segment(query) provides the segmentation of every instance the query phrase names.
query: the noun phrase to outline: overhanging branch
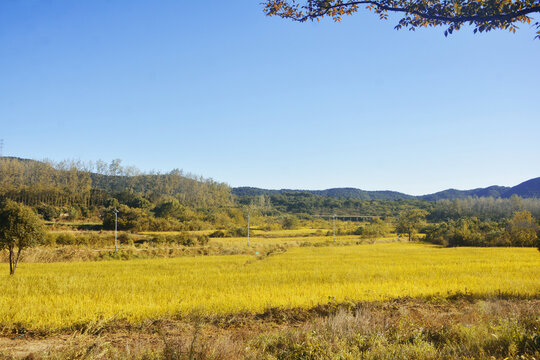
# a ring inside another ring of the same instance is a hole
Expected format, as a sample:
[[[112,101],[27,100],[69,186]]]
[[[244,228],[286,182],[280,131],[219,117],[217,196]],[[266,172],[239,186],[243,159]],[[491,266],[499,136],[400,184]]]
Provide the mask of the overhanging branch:
[[[470,15],[448,16],[437,14],[432,14],[421,11],[412,7],[397,7],[386,5],[377,1],[361,0],[363,1],[353,1],[345,3],[327,6],[319,6],[320,11],[312,12],[308,12],[304,17],[298,17],[290,16],[295,20],[303,22],[304,21],[328,15],[334,10],[347,8],[362,5],[369,5],[380,11],[390,11],[416,15],[427,20],[433,20],[448,23],[454,23],[477,22],[481,23],[490,22],[510,22],[532,13],[540,12],[540,5],[533,6],[516,11],[506,13],[483,15]]]

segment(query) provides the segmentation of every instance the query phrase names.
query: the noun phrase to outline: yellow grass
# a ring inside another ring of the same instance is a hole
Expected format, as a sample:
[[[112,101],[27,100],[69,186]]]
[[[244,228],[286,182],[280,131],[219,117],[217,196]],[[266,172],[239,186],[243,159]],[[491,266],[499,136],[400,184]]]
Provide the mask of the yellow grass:
[[[257,245],[289,245],[296,246],[305,243],[331,243],[333,240],[332,236],[296,236],[294,237],[250,237],[250,245],[256,246]],[[210,239],[210,244],[220,244],[224,246],[246,246],[247,241],[247,237],[233,237],[231,238],[214,238]],[[342,242],[361,241],[359,236],[350,235],[338,237],[336,241]]]
[[[22,264],[15,277],[9,277],[6,263],[0,265],[0,281],[2,285],[0,296],[0,327],[22,326],[34,329],[59,329],[100,319],[119,318],[135,321],[147,318],[197,311],[212,314],[219,314],[242,311],[260,312],[271,306],[288,307],[307,307],[328,302],[330,297],[335,301],[378,300],[406,296],[446,295],[465,291],[483,295],[495,294],[499,291],[518,295],[539,295],[540,288],[540,253],[534,248],[439,248],[423,244],[390,243],[386,244],[333,247],[294,247],[285,253],[264,258],[259,260],[252,256],[222,256],[78,263]]]
[[[254,237],[291,237],[300,236],[321,235],[325,234],[333,229],[323,229],[303,228],[288,230],[273,230],[267,231],[258,229],[250,228],[250,235]],[[145,235],[174,235],[181,234],[184,232],[178,231],[143,231],[138,234]],[[190,234],[195,235],[208,235],[216,231],[215,229],[213,230],[204,230],[186,231]]]

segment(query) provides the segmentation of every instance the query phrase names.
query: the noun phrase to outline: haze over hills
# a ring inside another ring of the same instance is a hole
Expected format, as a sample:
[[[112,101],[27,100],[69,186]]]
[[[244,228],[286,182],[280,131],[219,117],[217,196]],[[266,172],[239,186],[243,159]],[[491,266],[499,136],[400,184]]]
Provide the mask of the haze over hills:
[[[274,194],[296,192],[303,192],[318,195],[339,198],[349,198],[367,200],[397,200],[401,199],[405,200],[416,199],[431,201],[446,199],[450,200],[471,197],[483,197],[506,198],[516,195],[525,198],[540,198],[540,177],[528,180],[513,187],[497,186],[496,185],[483,188],[478,188],[470,190],[465,190],[449,189],[431,194],[415,196],[393,191],[368,191],[355,188],[334,188],[323,190],[303,190],[291,189],[271,190],[252,187],[237,187],[232,190],[233,194],[240,196],[270,195]]]

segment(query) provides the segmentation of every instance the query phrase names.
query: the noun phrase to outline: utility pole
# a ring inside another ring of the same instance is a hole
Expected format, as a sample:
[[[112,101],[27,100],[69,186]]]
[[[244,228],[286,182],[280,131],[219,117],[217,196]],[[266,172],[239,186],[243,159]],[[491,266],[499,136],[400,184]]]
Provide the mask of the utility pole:
[[[119,211],[116,209],[113,210],[113,211],[115,214],[115,238],[114,242],[115,248],[115,252],[117,252],[117,215]]]
[[[4,141],[3,139],[0,139],[0,158],[3,157],[3,153]]]
[[[336,216],[334,213],[333,218],[333,239],[334,245],[336,241],[335,228],[335,224]]]

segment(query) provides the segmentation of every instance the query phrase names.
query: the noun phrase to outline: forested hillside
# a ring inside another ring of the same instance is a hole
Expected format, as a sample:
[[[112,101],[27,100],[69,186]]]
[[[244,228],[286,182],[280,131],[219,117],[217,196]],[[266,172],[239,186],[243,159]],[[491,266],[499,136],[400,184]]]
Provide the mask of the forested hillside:
[[[411,200],[415,199],[428,201],[464,199],[471,197],[478,197],[509,198],[514,195],[524,198],[540,198],[540,176],[539,178],[531,179],[513,187],[498,186],[496,185],[483,188],[479,188],[468,190],[449,189],[434,193],[419,196],[415,196],[393,191],[368,191],[355,188],[334,188],[323,190],[293,190],[289,189],[271,190],[252,187],[239,187],[231,189],[234,195],[242,196],[273,195],[287,193],[306,193],[337,198],[357,199],[366,200]]]
[[[118,195],[125,197],[129,194],[133,197],[142,197],[149,202],[157,202],[169,198],[176,198],[185,205],[200,208],[231,205],[232,197],[230,187],[223,183],[185,173],[176,169],[166,174],[145,174],[132,167],[122,167],[120,160],[114,160],[109,165],[102,162],[92,163],[84,163],[77,161],[65,161],[58,163],[4,157],[0,159],[0,196],[9,198],[30,205],[46,204],[58,206],[68,206],[75,205],[89,207],[104,205],[109,198]]]
[[[288,213],[312,215],[333,215],[331,214],[341,215],[376,216],[382,217],[397,216],[403,211],[413,208],[429,209],[434,205],[426,201],[413,199],[407,200],[400,199],[392,200],[377,199],[339,198],[331,196],[315,194],[308,192],[295,191],[291,192],[277,192],[266,195],[238,195],[238,201],[242,204],[259,203],[262,198],[276,210],[283,213]]]
[[[335,188],[323,190],[295,190],[289,189],[273,190],[263,189],[252,187],[237,187],[232,190],[234,195],[241,196],[274,195],[288,193],[286,194],[300,193],[304,193],[335,198],[341,198],[365,200],[406,200],[415,199],[415,196],[405,194],[393,191],[367,191],[355,188]]]
[[[509,193],[505,188],[495,187],[472,191],[467,194],[482,194],[487,196],[471,196],[431,201],[393,192],[365,192],[350,188],[319,191],[292,191],[249,188],[235,189],[234,194],[228,185],[175,170],[165,173],[143,173],[132,167],[123,167],[119,159],[107,164],[103,162],[89,163],[66,161],[58,163],[12,158],[0,158],[0,199],[10,199],[33,207],[42,218],[52,222],[78,220],[102,224],[104,229],[114,229],[115,221],[114,209],[118,210],[118,229],[133,231],[174,231],[219,229],[221,236],[242,236],[246,235],[247,213],[251,213],[251,226],[261,229],[292,229],[299,226],[301,221],[308,226],[330,226],[320,216],[356,217],[363,220],[371,219],[370,223],[355,227],[338,228],[338,232],[370,237],[387,236],[395,231],[407,233],[410,238],[414,232],[425,231],[427,241],[450,245],[509,245],[530,246],[536,242],[538,226],[536,219],[540,218],[540,198],[522,198],[516,195],[506,198],[500,196],[500,192]],[[538,178],[515,187],[523,193],[534,194]]]

